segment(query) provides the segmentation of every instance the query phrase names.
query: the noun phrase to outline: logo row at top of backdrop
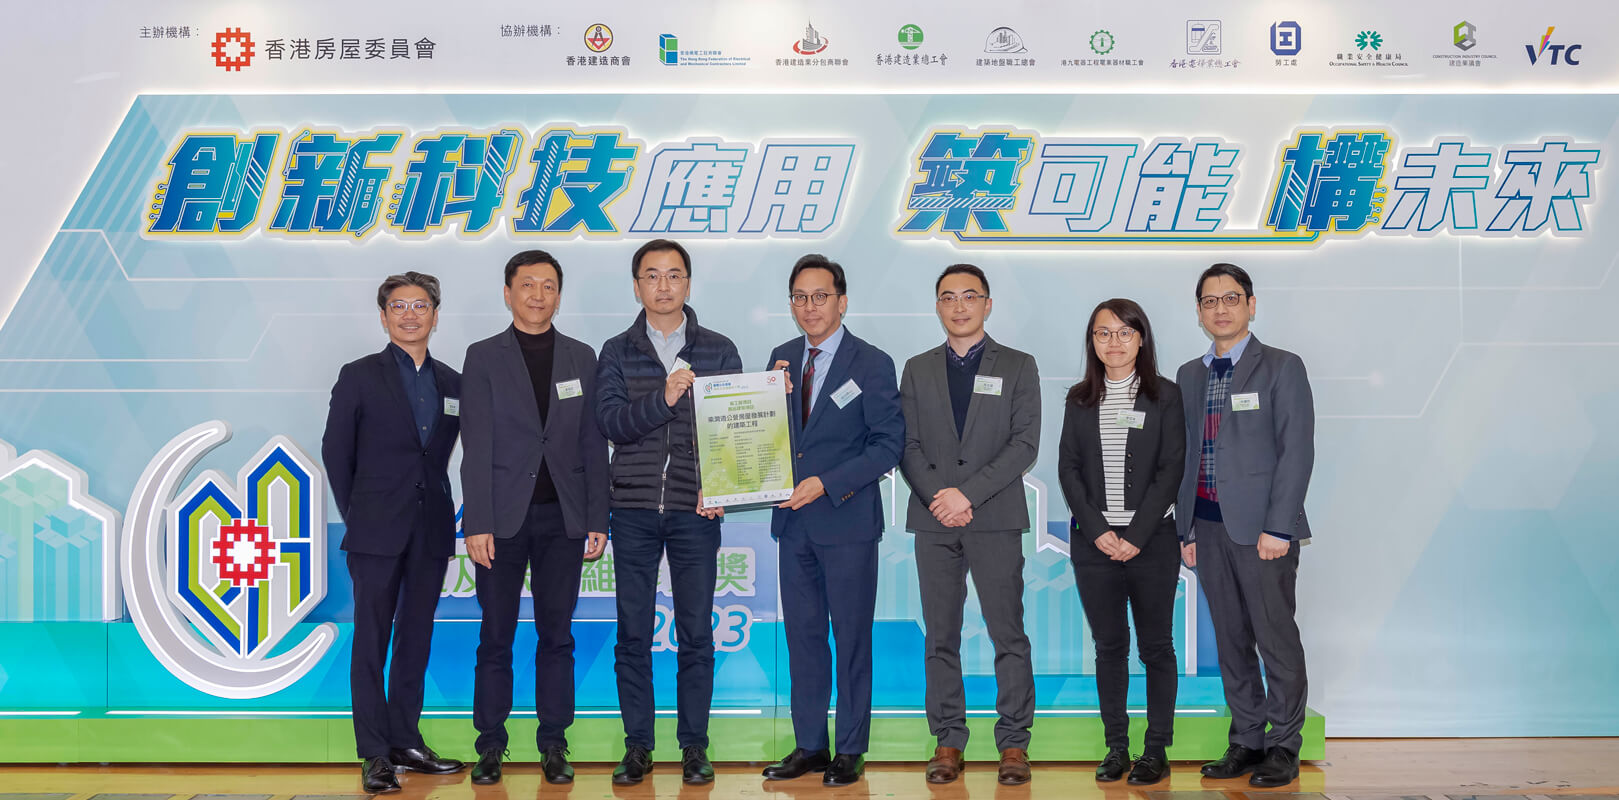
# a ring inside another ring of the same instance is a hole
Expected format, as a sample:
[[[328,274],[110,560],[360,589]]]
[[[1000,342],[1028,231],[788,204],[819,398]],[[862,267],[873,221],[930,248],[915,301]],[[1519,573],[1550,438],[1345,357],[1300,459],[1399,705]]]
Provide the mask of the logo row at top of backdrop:
[[[552,125],[530,138],[516,126],[413,133],[393,126],[352,133],[325,129],[181,132],[152,180],[140,228],[148,240],[237,238],[255,233],[304,240],[338,238],[359,241],[382,229],[402,239],[448,233],[474,239],[504,228],[512,237],[820,238],[833,232],[848,209],[859,154],[871,145],[845,139],[789,137],[750,142],[703,136],[652,145],[617,127]],[[861,197],[862,204],[891,202],[894,234],[980,245],[1312,245],[1330,238],[1367,234],[1524,236],[1581,234],[1602,154],[1601,145],[1548,135],[1533,141],[1480,146],[1457,134],[1397,148],[1395,133],[1382,127],[1299,127],[1289,139],[1261,148],[1254,170],[1266,187],[1258,208],[1232,208],[1251,147],[1217,137],[1054,137],[1008,126],[940,127],[926,130],[911,155],[912,175],[896,199]],[[1262,221],[1251,229],[1231,225],[1232,216]]]
[[[552,51],[560,67],[627,67],[649,62],[664,66],[744,67],[757,64],[784,67],[840,67],[864,63],[880,66],[1071,67],[1132,68],[1151,64],[1174,69],[1235,69],[1247,64],[1296,67],[1307,48],[1330,66],[1412,66],[1405,53],[1457,62],[1450,66],[1473,66],[1503,57],[1491,44],[1514,53],[1521,47],[1527,67],[1580,67],[1584,44],[1556,33],[1556,25],[1493,36],[1472,22],[1462,18],[1443,30],[1397,31],[1375,26],[1307,26],[1295,20],[1277,20],[1264,29],[1229,32],[1224,19],[1189,19],[1148,39],[1126,40],[1104,25],[1089,33],[1062,34],[1056,41],[1034,42],[1016,27],[996,25],[970,40],[958,34],[946,42],[928,38],[921,25],[904,24],[886,41],[863,27],[857,37],[830,36],[809,21],[797,36],[781,35],[779,45],[759,55],[765,37],[752,36],[746,49],[726,48],[709,36],[693,41],[671,31],[645,37],[644,47],[618,47],[613,28],[606,22],[591,23],[576,33],[554,23],[500,23],[488,33],[501,39],[533,40]],[[257,33],[240,27],[227,27],[208,36],[187,26],[150,26],[141,28],[141,38],[193,39],[207,44],[207,54],[217,68],[230,72],[301,62],[417,62],[442,60],[441,43],[424,35],[334,36],[303,29]],[[1044,35],[1049,29],[1025,25],[1024,30]],[[847,43],[862,38],[863,49]]]

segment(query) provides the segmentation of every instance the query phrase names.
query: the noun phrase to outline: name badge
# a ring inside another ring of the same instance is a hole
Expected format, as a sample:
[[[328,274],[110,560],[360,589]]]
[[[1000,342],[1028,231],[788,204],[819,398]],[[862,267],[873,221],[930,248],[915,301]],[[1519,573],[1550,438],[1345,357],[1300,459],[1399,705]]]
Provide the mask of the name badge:
[[[568,399],[574,397],[582,396],[583,393],[580,379],[574,379],[567,381],[556,383],[557,394],[559,399]]]
[[[854,380],[850,379],[831,395],[833,402],[841,409],[847,406],[850,402],[861,394],[861,390]]]
[[[1143,429],[1146,415],[1144,411],[1134,410],[1125,410],[1118,412],[1115,420],[1115,424],[1120,427],[1139,429]]]
[[[1258,393],[1245,393],[1232,395],[1232,407],[1234,411],[1245,411],[1260,410],[1260,405]]]
[[[974,381],[973,392],[976,394],[982,394],[994,396],[1000,396],[1002,392],[1003,379],[1000,377],[981,375],[976,375]]]
[[[450,397],[445,397],[443,400],[443,413],[450,416],[459,416],[459,402],[458,398]]]
[[[672,372],[683,370],[689,370],[691,367],[690,363],[681,358],[678,357],[674,362]]]

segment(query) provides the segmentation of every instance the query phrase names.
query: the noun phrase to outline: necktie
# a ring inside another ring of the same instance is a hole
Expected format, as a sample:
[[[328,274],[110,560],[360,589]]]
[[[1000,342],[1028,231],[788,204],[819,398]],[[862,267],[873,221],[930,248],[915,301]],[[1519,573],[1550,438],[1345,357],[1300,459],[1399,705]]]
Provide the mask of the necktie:
[[[806,362],[803,373],[802,388],[803,393],[802,404],[801,426],[806,426],[811,412],[811,404],[814,394],[815,360],[821,352],[818,348],[809,348],[809,358]]]

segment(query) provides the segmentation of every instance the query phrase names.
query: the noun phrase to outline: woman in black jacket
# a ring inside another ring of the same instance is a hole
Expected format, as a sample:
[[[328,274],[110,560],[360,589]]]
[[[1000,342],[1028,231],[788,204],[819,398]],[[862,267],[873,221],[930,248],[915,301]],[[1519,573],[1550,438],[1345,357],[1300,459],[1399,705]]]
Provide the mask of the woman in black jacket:
[[[1180,559],[1172,505],[1181,482],[1185,443],[1181,394],[1174,382],[1157,375],[1154,339],[1146,315],[1137,303],[1127,299],[1110,299],[1096,306],[1086,328],[1086,364],[1084,378],[1069,391],[1065,405],[1058,470],[1060,484],[1073,517],[1071,548],[1076,581],[1095,644],[1098,697],[1109,752],[1096,771],[1098,781],[1117,781],[1129,770],[1129,784],[1155,784],[1170,773],[1165,750],[1172,742],[1178,668],[1172,629]],[[1126,616],[1127,603],[1133,613],[1139,654],[1146,671],[1148,724],[1142,756],[1130,767],[1127,711],[1129,627]]]

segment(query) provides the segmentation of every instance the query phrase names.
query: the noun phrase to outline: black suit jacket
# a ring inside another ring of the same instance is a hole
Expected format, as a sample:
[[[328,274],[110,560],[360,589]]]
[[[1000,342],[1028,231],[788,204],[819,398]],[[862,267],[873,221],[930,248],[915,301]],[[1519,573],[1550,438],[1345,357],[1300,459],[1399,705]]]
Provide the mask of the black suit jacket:
[[[1159,376],[1157,401],[1149,401],[1144,393],[1138,392],[1133,408],[1146,413],[1142,428],[1127,430],[1125,462],[1125,507],[1136,510],[1131,523],[1125,530],[1114,532],[1140,549],[1153,534],[1175,535],[1174,519],[1164,517],[1179,491],[1184,463],[1183,400],[1176,384]],[[1079,531],[1091,542],[1113,528],[1102,514],[1107,502],[1098,407],[1083,407],[1065,401],[1064,423],[1060,440],[1058,472],[1059,482]]]
[[[610,489],[607,462],[607,442],[597,425],[596,355],[590,346],[557,331],[550,386],[551,393],[546,424],[539,417],[533,384],[513,327],[468,347],[464,363],[462,487],[464,495],[463,529],[467,535],[492,534],[499,538],[514,537],[524,522],[540,469],[548,469],[556,487],[567,536],[583,539],[588,532],[607,533]],[[560,387],[577,381],[581,393],[563,399]]]
[[[342,550],[393,557],[402,553],[416,524],[425,524],[430,556],[453,556],[455,545],[455,506],[446,469],[460,430],[460,417],[445,413],[444,399],[460,399],[461,374],[433,358],[434,379],[441,397],[439,413],[427,446],[422,447],[394,356],[386,349],[344,365],[334,386],[322,446],[322,456],[336,503],[347,527]]]

